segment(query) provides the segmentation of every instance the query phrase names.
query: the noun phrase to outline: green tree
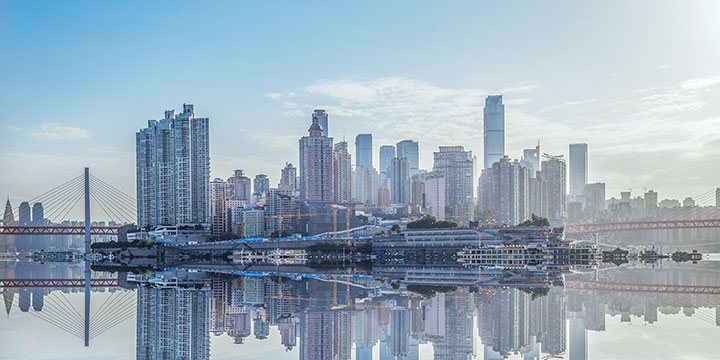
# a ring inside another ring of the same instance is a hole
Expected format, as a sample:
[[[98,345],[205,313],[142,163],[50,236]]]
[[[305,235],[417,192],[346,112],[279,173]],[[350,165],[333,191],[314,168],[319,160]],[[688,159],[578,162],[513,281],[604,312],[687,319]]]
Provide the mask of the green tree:
[[[518,224],[518,226],[537,226],[546,227],[550,226],[549,221],[548,219],[544,217],[538,216],[533,213],[531,216],[531,219],[526,220]]]

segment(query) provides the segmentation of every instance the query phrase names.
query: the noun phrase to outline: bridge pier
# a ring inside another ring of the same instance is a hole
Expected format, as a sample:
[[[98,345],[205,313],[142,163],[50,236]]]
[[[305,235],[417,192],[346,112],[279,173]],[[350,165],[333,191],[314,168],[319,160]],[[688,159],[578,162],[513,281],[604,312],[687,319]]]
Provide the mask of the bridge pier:
[[[91,251],[91,219],[90,212],[89,169],[87,166],[84,170],[84,186],[85,208],[85,287],[84,328],[84,346],[89,347],[89,332],[90,310],[90,298],[91,290],[90,292],[91,276],[91,263],[90,259]]]

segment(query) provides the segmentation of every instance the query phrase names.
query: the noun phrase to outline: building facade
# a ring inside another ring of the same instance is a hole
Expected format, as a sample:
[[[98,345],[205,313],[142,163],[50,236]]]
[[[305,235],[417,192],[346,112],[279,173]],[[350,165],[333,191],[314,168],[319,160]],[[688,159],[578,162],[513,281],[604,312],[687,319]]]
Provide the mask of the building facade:
[[[380,169],[379,167],[380,177],[380,182],[387,187],[391,186],[388,179],[389,179],[390,168],[392,161],[395,157],[396,151],[394,146],[390,145],[385,145],[380,147],[379,156],[379,161]]]
[[[560,222],[566,218],[566,163],[562,156],[548,156],[542,163],[542,172],[547,182],[548,210],[548,217],[551,221]]]
[[[419,170],[419,145],[417,141],[408,140],[404,140],[396,143],[396,158],[407,158],[409,162],[409,166],[410,176],[411,177],[417,174]]]
[[[407,158],[394,158],[391,164],[391,183],[392,185],[390,190],[391,202],[392,204],[401,205],[405,205],[410,203],[411,193],[411,189],[409,161]]]
[[[378,200],[377,195],[378,197],[379,178],[377,170],[371,166],[359,165],[356,169],[354,175],[353,191],[355,200],[361,203],[369,205],[377,205]]]

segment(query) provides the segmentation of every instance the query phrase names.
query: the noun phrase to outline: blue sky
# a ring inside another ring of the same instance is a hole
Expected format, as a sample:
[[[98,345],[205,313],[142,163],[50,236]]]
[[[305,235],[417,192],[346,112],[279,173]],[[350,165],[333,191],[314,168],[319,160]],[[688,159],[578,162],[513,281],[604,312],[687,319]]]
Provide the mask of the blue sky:
[[[195,103],[197,115],[211,117],[211,151],[213,176],[228,177],[233,168],[245,169],[249,174],[266,173],[275,185],[285,161],[297,163],[297,138],[306,134],[313,108],[325,108],[330,115],[330,133],[337,141],[345,136],[352,146],[356,133],[374,133],[375,162],[379,146],[410,138],[420,141],[420,168],[432,168],[432,153],[440,145],[464,145],[482,159],[482,105],[486,95],[504,93],[506,106],[506,153],[516,159],[539,139],[544,152],[566,155],[569,142],[588,142],[590,154],[590,182],[606,182],[609,196],[631,187],[637,195],[645,188],[654,188],[663,199],[698,195],[720,184],[720,46],[717,2],[613,1],[592,4],[569,1],[535,2],[241,2],[66,2],[2,1],[0,5],[0,193],[16,202],[32,197],[81,173],[83,166],[91,166],[93,173],[134,195],[134,133],[150,119],[161,117],[165,109],[181,109],[183,102]]]

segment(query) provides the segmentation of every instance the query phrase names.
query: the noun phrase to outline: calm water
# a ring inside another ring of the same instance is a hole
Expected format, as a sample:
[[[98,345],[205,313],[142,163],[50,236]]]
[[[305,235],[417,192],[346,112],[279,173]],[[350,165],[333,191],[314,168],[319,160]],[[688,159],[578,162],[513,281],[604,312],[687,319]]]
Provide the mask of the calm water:
[[[649,292],[573,290],[559,284],[529,288],[461,286],[453,288],[409,287],[425,296],[407,290],[406,283],[375,277],[372,273],[389,273],[388,269],[370,269],[369,275],[357,276],[358,270],[340,267],[312,277],[252,272],[239,268],[236,275],[181,270],[152,274],[142,283],[122,282],[123,288],[94,288],[91,297],[90,347],[83,347],[84,289],[20,288],[3,290],[7,315],[0,320],[0,359],[130,359],[134,358],[291,359],[542,359],[554,358],[575,359],[716,359],[720,358],[720,296]],[[603,283],[720,286],[720,267],[717,262],[675,264],[667,261],[661,265],[634,264],[621,267],[606,264],[599,271],[582,274],[566,274],[564,278]],[[55,265],[5,262],[2,266],[2,278],[83,278],[83,265]],[[94,272],[93,278],[116,277],[116,273]]]

